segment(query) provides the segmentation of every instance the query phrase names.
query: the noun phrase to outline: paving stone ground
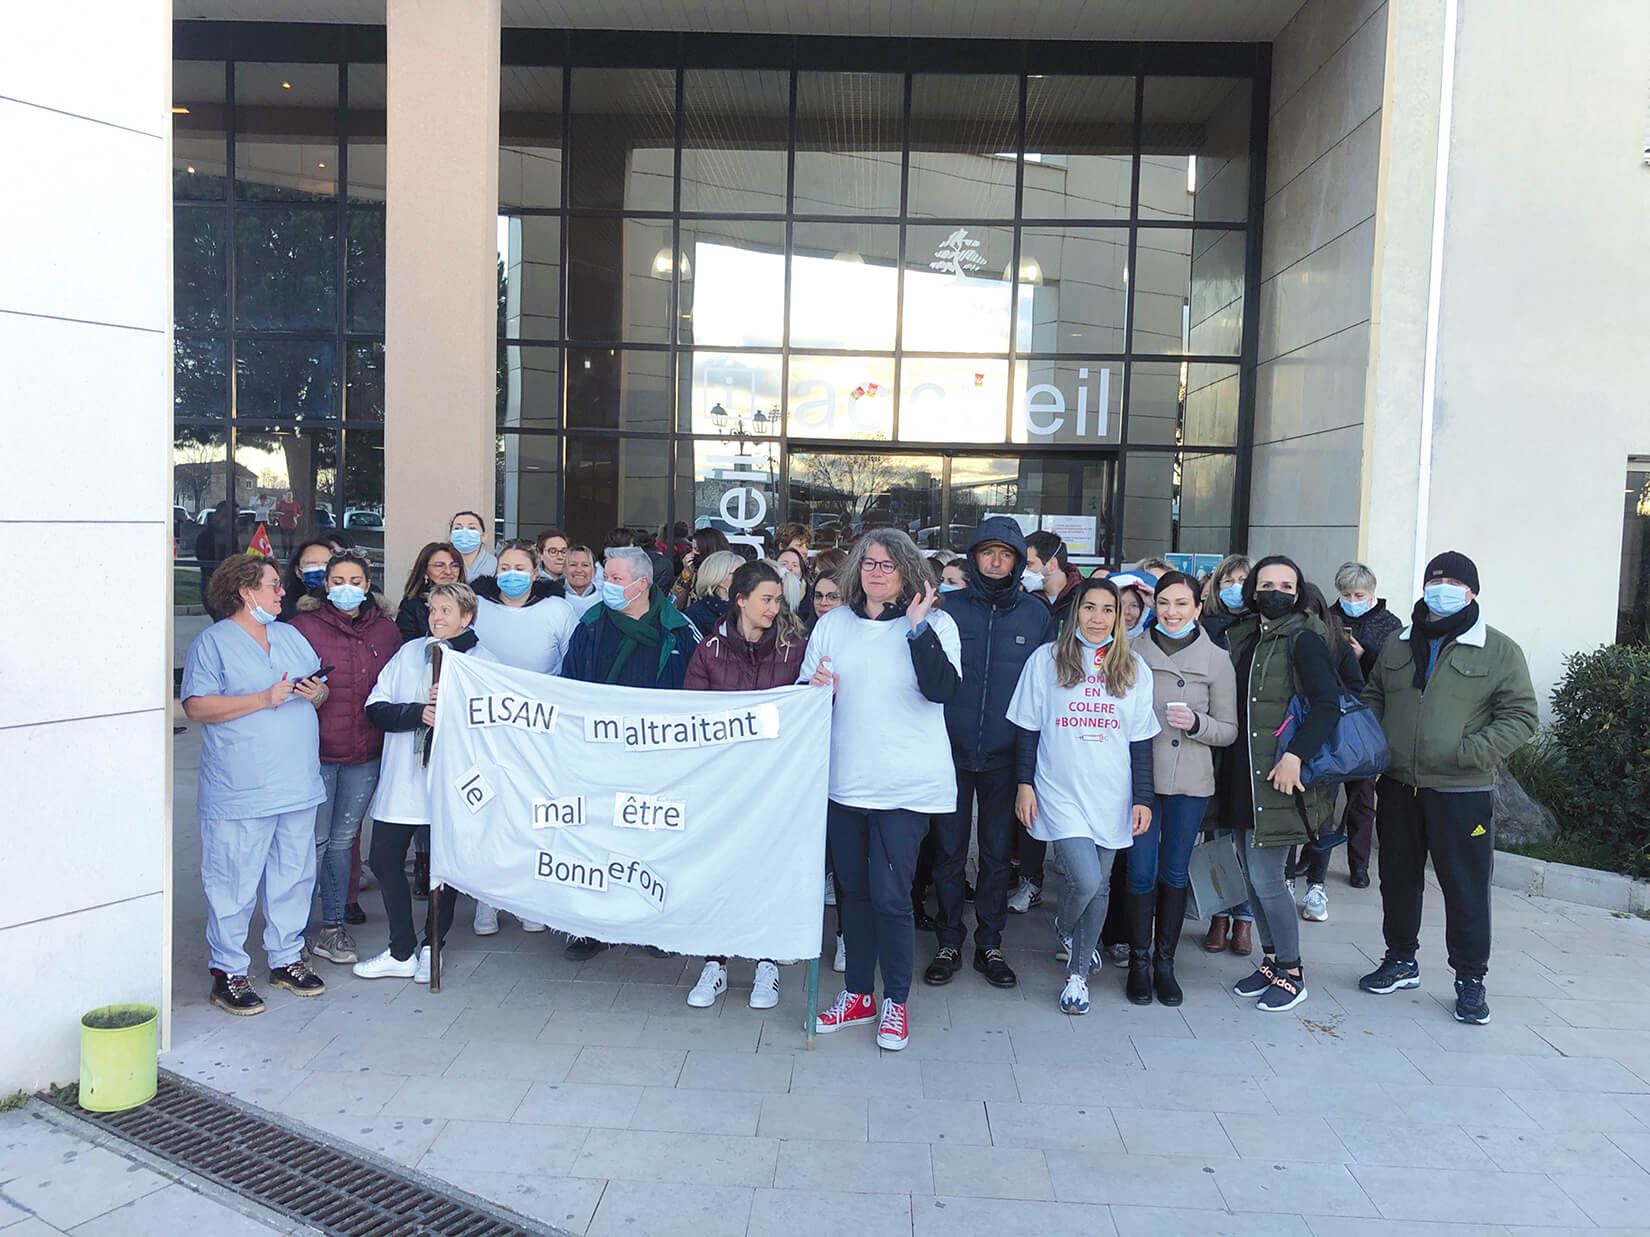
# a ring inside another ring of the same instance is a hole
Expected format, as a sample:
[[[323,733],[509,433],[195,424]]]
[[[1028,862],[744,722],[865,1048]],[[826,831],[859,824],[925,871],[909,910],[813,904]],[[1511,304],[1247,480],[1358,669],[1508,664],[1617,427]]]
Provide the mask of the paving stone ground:
[[[701,961],[615,949],[581,965],[564,961],[555,934],[526,935],[508,915],[499,936],[474,938],[463,899],[439,995],[406,981],[357,981],[347,968],[319,962],[330,991],[313,1001],[266,990],[267,1014],[235,1020],[209,1007],[193,796],[194,728],[177,742],[175,1025],[168,1068],[447,1180],[545,1223],[583,1234],[793,1235],[820,1225],[918,1237],[1002,1232],[1401,1235],[1547,1234],[1650,1227],[1650,924],[1600,910],[1495,891],[1489,1027],[1455,1024],[1438,889],[1429,885],[1420,990],[1375,998],[1354,985],[1381,955],[1378,891],[1352,891],[1336,856],[1329,922],[1301,925],[1310,999],[1290,1014],[1264,1015],[1228,990],[1249,968],[1234,955],[1205,956],[1189,923],[1179,971],[1188,996],[1181,1009],[1130,1007],[1114,967],[1093,984],[1091,1015],[1068,1019],[1055,1009],[1064,969],[1052,959],[1049,906],[1010,920],[1005,948],[1022,984],[999,992],[966,967],[948,988],[914,987],[909,1049],[882,1053],[865,1029],[820,1038],[811,1054],[802,1040],[803,967],[783,968],[780,1007],[761,1013],[746,1007],[753,964],[735,961],[727,1000],[704,1012],[684,1005]],[[362,898],[372,920],[355,932],[364,956],[385,945],[382,910],[373,891]],[[934,940],[919,937],[919,970]],[[827,968],[821,995],[838,990]]]

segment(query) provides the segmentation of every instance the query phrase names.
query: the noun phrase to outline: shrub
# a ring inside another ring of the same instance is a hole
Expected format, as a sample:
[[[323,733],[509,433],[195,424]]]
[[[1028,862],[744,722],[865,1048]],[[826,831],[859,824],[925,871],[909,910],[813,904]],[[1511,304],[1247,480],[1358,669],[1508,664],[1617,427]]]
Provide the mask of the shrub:
[[[1564,675],[1552,693],[1552,740],[1562,754],[1568,800],[1559,813],[1565,840],[1572,840],[1595,852],[1617,856],[1613,866],[1636,876],[1650,875],[1650,749],[1650,649],[1609,646],[1567,657]]]

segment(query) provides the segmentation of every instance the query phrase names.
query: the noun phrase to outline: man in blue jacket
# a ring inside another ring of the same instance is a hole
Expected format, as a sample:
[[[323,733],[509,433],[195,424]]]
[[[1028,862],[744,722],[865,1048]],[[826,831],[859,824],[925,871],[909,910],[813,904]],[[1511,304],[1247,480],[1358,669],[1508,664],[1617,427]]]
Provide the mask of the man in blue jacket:
[[[1026,541],[1017,520],[997,515],[982,522],[972,536],[967,558],[968,587],[947,594],[943,607],[960,632],[964,671],[959,692],[945,707],[958,785],[957,811],[939,819],[935,834],[934,882],[938,898],[938,949],[923,978],[930,985],[948,984],[959,969],[963,941],[964,872],[975,802],[977,798],[979,867],[974,905],[976,923],[973,965],[994,987],[1013,987],[1018,979],[1000,951],[1007,907],[1016,784],[1014,758],[1018,730],[1005,716],[1024,664],[1035,649],[1055,638],[1056,623],[1048,606],[1019,586],[1026,559]]]
[[[575,628],[561,667],[561,676],[581,681],[647,688],[680,689],[701,633],[654,584],[653,564],[642,548],[625,547],[609,550],[604,564],[605,578],[601,588],[603,603],[587,610]],[[587,937],[573,936],[564,949],[565,958],[583,962],[607,948],[607,944]]]

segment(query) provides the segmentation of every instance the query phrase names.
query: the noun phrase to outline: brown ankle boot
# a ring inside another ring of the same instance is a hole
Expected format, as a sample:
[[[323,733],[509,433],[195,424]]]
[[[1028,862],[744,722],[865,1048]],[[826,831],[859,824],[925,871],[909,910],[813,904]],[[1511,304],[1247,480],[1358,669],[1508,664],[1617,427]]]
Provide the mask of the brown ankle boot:
[[[1251,954],[1253,950],[1252,937],[1252,925],[1250,921],[1238,920],[1233,922],[1229,947],[1232,953],[1246,956]]]
[[[1227,949],[1230,923],[1229,915],[1212,915],[1210,919],[1209,930],[1203,942],[1203,947],[1207,952],[1219,953]]]

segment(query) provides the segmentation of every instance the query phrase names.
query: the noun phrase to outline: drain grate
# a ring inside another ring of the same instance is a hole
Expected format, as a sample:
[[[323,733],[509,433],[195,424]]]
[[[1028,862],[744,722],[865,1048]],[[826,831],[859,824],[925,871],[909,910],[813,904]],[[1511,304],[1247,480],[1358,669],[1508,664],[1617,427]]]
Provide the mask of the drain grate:
[[[161,1071],[157,1096],[147,1104],[125,1112],[100,1114],[58,1105],[154,1154],[277,1212],[339,1237],[408,1237],[425,1234],[447,1237],[516,1237],[543,1231],[388,1170],[348,1150],[324,1143],[272,1122],[250,1108]]]

